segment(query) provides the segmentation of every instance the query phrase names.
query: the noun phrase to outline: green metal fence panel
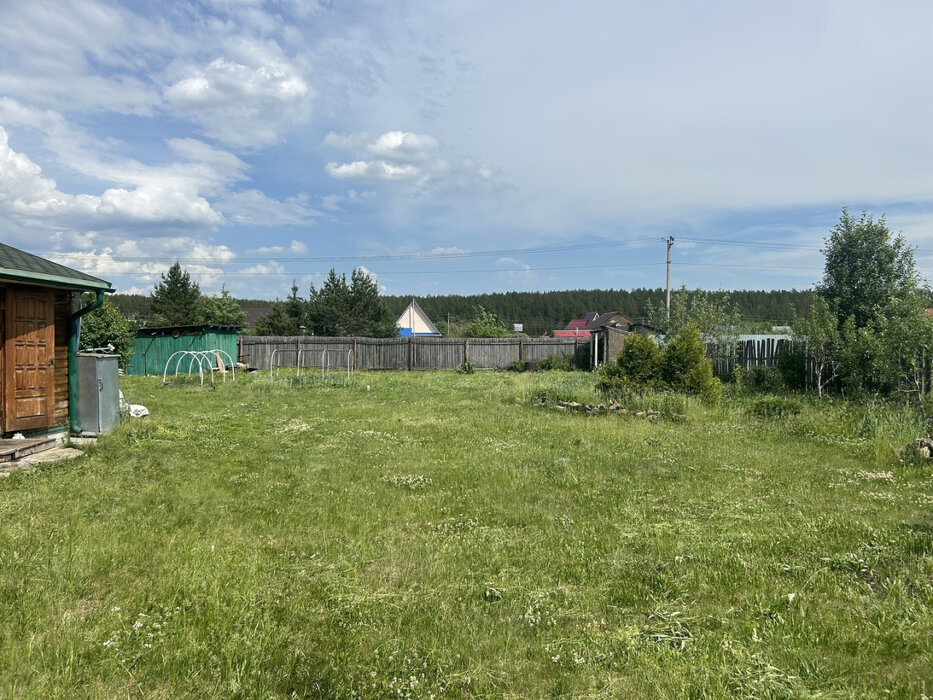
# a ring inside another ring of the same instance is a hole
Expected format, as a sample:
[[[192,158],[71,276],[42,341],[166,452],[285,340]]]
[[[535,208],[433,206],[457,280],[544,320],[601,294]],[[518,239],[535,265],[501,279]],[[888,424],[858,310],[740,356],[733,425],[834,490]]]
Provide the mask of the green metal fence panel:
[[[199,334],[183,334],[176,337],[169,335],[141,335],[134,338],[133,352],[126,370],[127,374],[136,376],[149,375],[162,375],[167,361],[175,352],[185,350],[220,350],[228,354],[234,362],[237,357],[237,335],[235,331],[224,331],[209,330]],[[226,356],[222,359],[226,363]]]

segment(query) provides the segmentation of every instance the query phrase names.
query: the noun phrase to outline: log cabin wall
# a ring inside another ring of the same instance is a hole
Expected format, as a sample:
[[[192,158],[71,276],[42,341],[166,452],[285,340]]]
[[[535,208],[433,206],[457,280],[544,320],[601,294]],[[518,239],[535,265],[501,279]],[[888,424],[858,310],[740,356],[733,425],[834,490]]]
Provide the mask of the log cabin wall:
[[[55,295],[54,370],[54,418],[53,427],[64,427],[69,425],[69,387],[68,383],[69,357],[68,351],[70,332],[70,321],[74,293],[66,291],[56,291]]]

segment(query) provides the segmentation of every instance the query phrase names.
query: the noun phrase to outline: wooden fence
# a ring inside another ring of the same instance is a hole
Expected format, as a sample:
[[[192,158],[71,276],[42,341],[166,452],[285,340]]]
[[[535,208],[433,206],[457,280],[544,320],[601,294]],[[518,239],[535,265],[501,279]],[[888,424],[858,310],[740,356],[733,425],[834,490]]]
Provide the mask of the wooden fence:
[[[479,369],[508,369],[516,362],[541,361],[552,355],[575,358],[588,346],[587,341],[575,338],[454,338],[419,336],[404,338],[329,338],[313,336],[240,336],[238,340],[238,360],[255,368],[265,370],[284,367],[298,368],[299,360],[302,368],[358,369],[383,370],[395,369],[410,370],[455,369],[461,362],[469,362]]]
[[[478,369],[509,369],[515,362],[542,361],[553,355],[578,359],[588,347],[588,339],[570,338],[456,338],[421,336],[403,338],[360,338],[304,336],[239,336],[238,341],[238,360],[255,368],[265,370],[272,368],[296,368],[300,359],[302,368],[356,369],[385,370],[453,370],[462,362],[470,362]],[[721,378],[730,375],[737,365],[746,369],[774,365],[783,347],[792,342],[792,337],[785,335],[741,335],[733,346],[707,345],[707,356],[713,361],[714,371]]]
[[[707,355],[713,362],[714,373],[718,376],[723,377],[731,375],[737,366],[747,370],[761,366],[772,366],[776,364],[777,358],[785,347],[789,348],[793,340],[792,336],[786,335],[740,335],[734,345],[720,345],[713,343],[707,344]]]

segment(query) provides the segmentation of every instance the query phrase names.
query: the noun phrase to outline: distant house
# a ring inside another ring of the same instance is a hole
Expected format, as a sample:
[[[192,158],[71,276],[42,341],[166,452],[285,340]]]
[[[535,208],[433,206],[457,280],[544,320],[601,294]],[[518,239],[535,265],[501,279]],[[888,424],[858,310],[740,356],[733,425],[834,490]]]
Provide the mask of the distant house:
[[[397,319],[396,324],[399,329],[399,335],[403,337],[418,336],[441,336],[440,332],[428,316],[423,310],[414,298],[411,302]]]
[[[618,356],[624,346],[626,336],[631,332],[640,332],[640,327],[631,318],[620,312],[610,312],[598,316],[589,322],[584,329],[591,334],[591,364],[594,368],[613,360]]]
[[[271,311],[272,308],[270,304],[269,306],[257,306],[243,307],[244,316],[243,327],[252,329],[254,328],[258,320]]]
[[[80,432],[77,416],[77,355],[80,317],[103,303],[105,293],[114,291],[109,282],[0,243],[0,375],[0,434],[21,432],[35,435],[68,430]],[[76,301],[79,295],[88,292],[96,293],[95,301],[80,309]]]
[[[599,316],[598,312],[590,312],[585,318],[577,319],[573,319],[567,324],[563,330],[557,330],[553,332],[553,337],[558,338],[590,338],[591,334],[590,330],[585,330],[588,324]]]

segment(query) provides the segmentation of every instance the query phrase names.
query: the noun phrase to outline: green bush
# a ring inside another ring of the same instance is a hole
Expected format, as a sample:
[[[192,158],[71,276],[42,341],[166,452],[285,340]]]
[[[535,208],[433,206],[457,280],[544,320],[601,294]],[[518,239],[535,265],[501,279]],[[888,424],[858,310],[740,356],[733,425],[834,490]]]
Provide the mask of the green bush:
[[[459,374],[473,374],[475,371],[475,366],[470,362],[462,362],[457,365],[456,372]]]
[[[714,404],[718,402],[722,389],[721,382],[713,375],[712,362],[706,357],[704,344],[696,327],[688,326],[681,330],[665,348],[662,354],[661,375],[665,385],[674,391],[700,397],[705,403]]]
[[[805,389],[807,377],[806,353],[802,343],[782,343],[776,357],[776,366],[782,377],[785,387],[790,390],[797,391]]]
[[[597,373],[598,379],[596,385],[597,391],[602,395],[608,398],[612,398],[621,399],[624,394],[633,391],[637,391],[640,389],[632,384],[627,378],[620,375],[604,371],[603,368],[612,366],[612,362],[601,367]]]
[[[553,354],[538,363],[538,369],[546,371],[574,371],[574,367],[572,358]]]
[[[784,378],[778,367],[774,366],[758,366],[747,371],[745,382],[745,386],[749,387],[759,392],[766,393],[781,393],[785,388]]]
[[[627,376],[624,374],[622,369],[618,362],[609,362],[596,369],[597,381],[596,388],[599,393],[605,396],[619,399],[624,392],[634,391],[638,391],[639,387]]]
[[[132,353],[135,334],[129,323],[123,316],[115,304],[108,299],[104,299],[103,304],[97,309],[83,316],[81,320],[80,349],[91,348],[103,348],[109,345],[114,345],[113,353],[120,355],[119,366],[125,368]]]
[[[696,396],[706,403],[713,404],[718,402],[722,389],[720,381],[713,376],[712,363],[705,355],[705,348],[695,327],[686,327],[662,350],[649,338],[638,335],[630,335],[626,340],[626,345],[615,362],[608,363],[600,368],[596,389],[605,396],[620,398],[627,393],[649,393],[661,390]]]
[[[661,379],[662,369],[662,352],[653,338],[634,333],[626,337],[625,345],[619,354],[616,363],[622,374],[636,384],[648,387],[657,387]]]

